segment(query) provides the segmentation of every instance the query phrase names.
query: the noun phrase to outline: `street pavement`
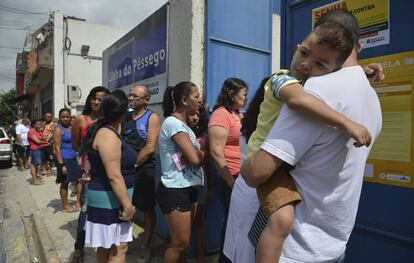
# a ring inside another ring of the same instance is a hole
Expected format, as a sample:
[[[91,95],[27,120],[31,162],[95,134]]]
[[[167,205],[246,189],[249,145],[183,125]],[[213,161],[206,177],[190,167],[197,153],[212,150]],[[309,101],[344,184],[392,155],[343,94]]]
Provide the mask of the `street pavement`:
[[[42,254],[46,262],[70,262],[76,235],[78,213],[63,213],[59,193],[59,186],[55,182],[55,176],[43,177],[44,185],[31,185],[29,171],[18,171],[15,166],[10,169],[0,169],[0,243],[5,242],[6,262],[42,262]],[[133,226],[134,241],[129,244],[129,250],[126,262],[146,262],[140,258],[142,242],[142,235],[143,229],[135,222]],[[150,262],[161,262],[166,246],[166,241],[156,236],[153,239]],[[95,249],[87,247],[85,251],[85,262],[96,262]],[[217,262],[217,254],[207,258],[207,262]],[[75,205],[75,197],[68,197],[71,205]],[[193,258],[187,262],[196,262]],[[0,249],[0,263],[2,255]],[[30,224],[33,220],[35,224]]]

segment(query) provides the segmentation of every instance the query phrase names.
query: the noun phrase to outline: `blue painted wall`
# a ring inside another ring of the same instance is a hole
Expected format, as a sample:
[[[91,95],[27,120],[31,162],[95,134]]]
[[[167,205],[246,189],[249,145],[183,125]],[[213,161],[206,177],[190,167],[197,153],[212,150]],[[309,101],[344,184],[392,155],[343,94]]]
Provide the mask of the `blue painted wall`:
[[[281,1],[283,0],[273,0],[273,13],[276,14],[280,15],[281,13]]]
[[[271,40],[273,0],[207,0],[207,13],[206,22],[207,26],[206,35],[206,84],[205,95],[209,110],[212,110],[224,80],[230,77],[235,77],[245,80],[249,87],[249,98],[252,98],[258,86],[263,78],[271,74]],[[217,191],[217,180],[214,180],[213,191],[214,201],[206,207],[207,213],[207,249],[211,251],[219,249],[220,245],[220,229],[223,222],[221,205],[218,201],[218,197],[221,193]]]
[[[271,23],[273,6],[273,1],[269,0],[228,0],[224,1],[220,0],[209,0],[207,3],[207,24],[206,47],[206,98],[210,111],[215,103],[223,82],[226,78],[233,77],[237,77],[246,81],[249,86],[249,98],[251,98],[260,82],[263,78],[270,74],[271,64]]]
[[[414,190],[406,188],[373,183],[365,182],[362,191],[356,225],[347,248],[346,262],[382,263],[389,262],[414,262],[414,211],[412,202],[414,201]],[[333,0],[315,1],[291,0],[282,0],[281,12],[282,18],[282,35],[281,66],[289,66],[294,50],[294,46],[302,41],[305,36],[311,31],[311,19],[312,9],[334,2]],[[360,55],[360,59],[380,56],[414,50],[414,36],[410,21],[414,8],[414,1],[396,1],[390,0],[390,44],[363,50]]]

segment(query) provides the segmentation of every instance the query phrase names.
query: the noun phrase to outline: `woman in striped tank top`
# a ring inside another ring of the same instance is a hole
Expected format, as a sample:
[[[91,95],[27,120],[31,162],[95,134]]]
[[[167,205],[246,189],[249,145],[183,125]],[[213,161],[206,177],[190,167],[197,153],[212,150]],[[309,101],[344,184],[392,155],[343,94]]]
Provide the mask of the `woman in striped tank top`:
[[[135,213],[135,209],[131,201],[134,187],[135,163],[137,152],[127,143],[123,139],[120,134],[121,126],[127,112],[128,100],[125,94],[122,90],[116,90],[103,98],[102,103],[102,110],[103,116],[90,129],[86,145],[88,149],[88,156],[91,167],[91,178],[88,188],[87,195],[88,199],[87,216],[87,220],[85,226],[86,237],[85,242],[93,247],[97,248],[97,254],[98,262],[125,262],[126,253],[128,246],[127,242],[132,241],[132,219]]]

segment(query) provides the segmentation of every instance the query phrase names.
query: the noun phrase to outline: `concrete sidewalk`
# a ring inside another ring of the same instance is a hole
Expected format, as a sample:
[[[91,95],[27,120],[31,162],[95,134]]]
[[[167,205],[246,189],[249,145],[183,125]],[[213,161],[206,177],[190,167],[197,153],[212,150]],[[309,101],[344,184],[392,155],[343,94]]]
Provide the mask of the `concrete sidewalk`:
[[[40,217],[44,224],[56,250],[58,256],[61,262],[70,262],[71,257],[74,249],[74,244],[76,237],[77,222],[79,213],[66,213],[62,212],[62,206],[59,193],[59,186],[55,182],[55,176],[43,177],[44,183],[43,185],[29,185],[30,179],[28,172],[25,172],[29,191],[38,209]],[[139,249],[135,249],[139,246],[140,239],[138,238],[131,243],[127,261],[130,262],[138,262]],[[86,247],[85,250],[85,262],[96,262],[96,254],[94,249]],[[160,250],[165,250],[165,242],[156,237],[154,240],[154,253]],[[139,237],[139,235],[144,230],[135,223],[133,227],[134,237]],[[154,255],[151,262],[161,262],[162,255]],[[75,204],[76,197],[69,197],[69,201],[71,205]]]
[[[44,177],[44,184],[36,186],[30,184],[30,178],[29,171],[21,172],[14,168],[17,176],[21,176],[25,178],[25,183],[36,207],[38,217],[42,222],[50,238],[52,244],[47,247],[42,248],[45,253],[55,250],[60,262],[70,262],[71,257],[74,249],[74,244],[76,236],[77,221],[79,213],[66,213],[62,212],[62,207],[59,192],[59,186],[55,182],[55,176]],[[138,225],[134,223],[133,228],[134,241],[129,244],[129,250],[127,258],[127,262],[144,262],[139,257],[142,240],[141,234],[144,230]],[[151,257],[150,262],[162,262],[162,258],[166,247],[166,242],[155,235],[153,239]],[[85,262],[96,262],[96,258],[95,249],[86,247],[85,250]],[[217,254],[206,258],[206,262],[217,262]],[[76,199],[73,197],[69,197],[70,204],[74,205]],[[195,262],[195,259],[190,259],[189,262]]]

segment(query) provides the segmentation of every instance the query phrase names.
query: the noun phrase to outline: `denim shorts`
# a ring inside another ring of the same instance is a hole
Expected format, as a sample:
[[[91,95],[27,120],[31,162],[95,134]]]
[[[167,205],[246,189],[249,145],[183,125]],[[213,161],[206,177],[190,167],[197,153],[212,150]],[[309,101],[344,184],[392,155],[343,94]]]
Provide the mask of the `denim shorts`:
[[[44,151],[40,148],[38,149],[32,150],[30,151],[31,157],[31,163],[35,165],[39,165],[43,162],[44,158]]]

